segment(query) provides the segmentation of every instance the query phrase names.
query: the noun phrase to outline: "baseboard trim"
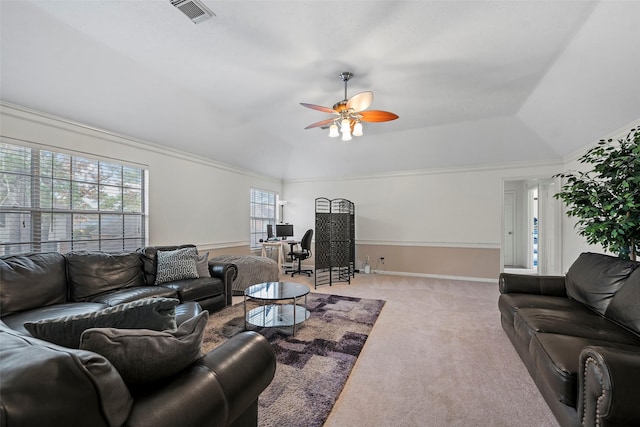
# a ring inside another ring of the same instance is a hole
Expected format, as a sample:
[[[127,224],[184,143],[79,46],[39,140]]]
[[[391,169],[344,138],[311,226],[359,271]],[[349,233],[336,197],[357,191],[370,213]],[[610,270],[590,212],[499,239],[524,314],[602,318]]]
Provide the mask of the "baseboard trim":
[[[419,277],[438,279],[462,281],[466,281],[488,283],[497,284],[498,279],[458,276],[417,273],[393,271],[377,270],[371,270],[370,275],[381,274],[402,276]],[[315,274],[315,264],[305,264],[303,261],[302,266],[304,268],[312,268]],[[363,273],[361,269],[356,269],[356,273],[364,276],[369,274]]]
[[[420,277],[429,278],[450,280],[479,282],[488,283],[492,283],[497,284],[498,279],[471,277],[458,276],[444,275],[430,274],[420,273],[400,272],[392,271],[376,270],[372,270],[372,274],[379,274],[394,275],[403,276]]]

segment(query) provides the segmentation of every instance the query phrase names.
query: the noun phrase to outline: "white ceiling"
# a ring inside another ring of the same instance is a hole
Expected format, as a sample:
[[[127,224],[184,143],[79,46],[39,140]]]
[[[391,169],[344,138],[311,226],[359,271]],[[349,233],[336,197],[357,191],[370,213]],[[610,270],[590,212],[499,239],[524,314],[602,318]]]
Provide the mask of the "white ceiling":
[[[640,1],[287,1],[203,0],[217,16],[196,26],[167,0],[80,0],[18,1],[0,0],[1,30],[0,96],[2,100],[283,179],[297,179],[346,176],[424,169],[558,160],[640,118],[640,24]],[[329,115],[299,106],[300,102],[330,106],[343,98],[344,85],[337,75],[344,70],[355,74],[349,85],[349,96],[368,89],[376,95],[371,108],[392,111],[401,117],[393,122],[365,123],[365,135],[348,143],[328,138],[326,130],[303,128]]]

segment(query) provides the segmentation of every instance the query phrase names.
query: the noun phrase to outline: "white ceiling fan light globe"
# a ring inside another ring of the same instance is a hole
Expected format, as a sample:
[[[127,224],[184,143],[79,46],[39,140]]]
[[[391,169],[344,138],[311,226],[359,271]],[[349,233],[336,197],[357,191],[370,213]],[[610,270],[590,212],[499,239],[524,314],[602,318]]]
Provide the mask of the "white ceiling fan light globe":
[[[350,131],[348,132],[343,133],[341,140],[344,142],[348,142],[352,140],[351,132]]]
[[[341,122],[341,127],[340,131],[344,134],[349,133],[350,135],[350,120],[345,118]]]
[[[354,126],[353,136],[362,136],[363,134],[363,127],[361,122],[356,122]]]
[[[334,123],[330,126],[329,131],[329,137],[330,137],[334,138],[339,136],[339,133],[337,125]]]

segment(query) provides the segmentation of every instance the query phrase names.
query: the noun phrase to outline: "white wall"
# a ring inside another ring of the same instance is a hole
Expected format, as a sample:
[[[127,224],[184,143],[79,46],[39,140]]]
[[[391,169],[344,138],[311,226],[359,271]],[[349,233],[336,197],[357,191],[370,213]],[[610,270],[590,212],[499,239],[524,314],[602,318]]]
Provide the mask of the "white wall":
[[[315,215],[314,201],[316,197],[345,198],[355,203],[356,215],[356,243],[369,244],[395,244],[455,247],[499,248],[502,244],[503,180],[531,177],[549,177],[562,170],[561,164],[468,169],[426,171],[402,174],[394,174],[355,178],[328,180],[290,181],[284,183],[284,197],[290,202],[287,206],[287,219],[295,225],[297,235],[307,228],[312,228]]]
[[[301,236],[306,229],[314,226],[314,201],[316,197],[345,198],[355,203],[356,213],[356,240],[358,244],[403,245],[416,246],[499,248],[502,243],[503,190],[505,181],[531,180],[547,179],[560,172],[582,168],[576,159],[598,141],[593,141],[578,153],[558,163],[488,167],[473,169],[418,171],[414,173],[402,173],[353,178],[299,181],[285,181],[283,190],[285,199],[289,200],[287,207],[287,220],[295,225],[296,235]],[[583,237],[579,236],[574,226],[575,220],[566,216],[564,208],[558,203],[561,216],[558,225],[553,226],[555,253],[561,253],[561,259],[549,264],[549,268],[558,273],[565,273],[582,251],[604,252],[600,246],[588,245]],[[631,128],[638,125],[636,121],[603,138],[623,139]],[[555,234],[563,236],[559,242]]]
[[[249,245],[249,196],[251,186],[281,193],[281,181],[217,163],[176,151],[172,152],[151,143],[95,129],[50,115],[34,112],[14,105],[0,104],[0,132],[4,141],[11,143],[31,143],[44,144],[55,149],[92,157],[106,158],[146,166],[149,172],[149,244],[154,245],[193,243],[204,249],[211,249]]]

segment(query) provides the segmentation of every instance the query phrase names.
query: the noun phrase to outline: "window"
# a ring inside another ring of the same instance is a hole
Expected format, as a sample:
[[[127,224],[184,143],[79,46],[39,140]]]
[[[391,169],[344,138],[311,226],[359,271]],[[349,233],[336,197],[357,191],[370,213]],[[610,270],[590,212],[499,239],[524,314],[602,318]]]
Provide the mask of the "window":
[[[120,251],[133,250],[146,244],[145,170],[117,163],[86,158],[29,147],[0,143],[0,255],[30,252],[85,250]]]
[[[268,191],[252,188],[250,195],[250,236],[251,248],[256,248],[260,247],[260,239],[267,240],[267,224],[275,225],[276,221],[276,193]]]

